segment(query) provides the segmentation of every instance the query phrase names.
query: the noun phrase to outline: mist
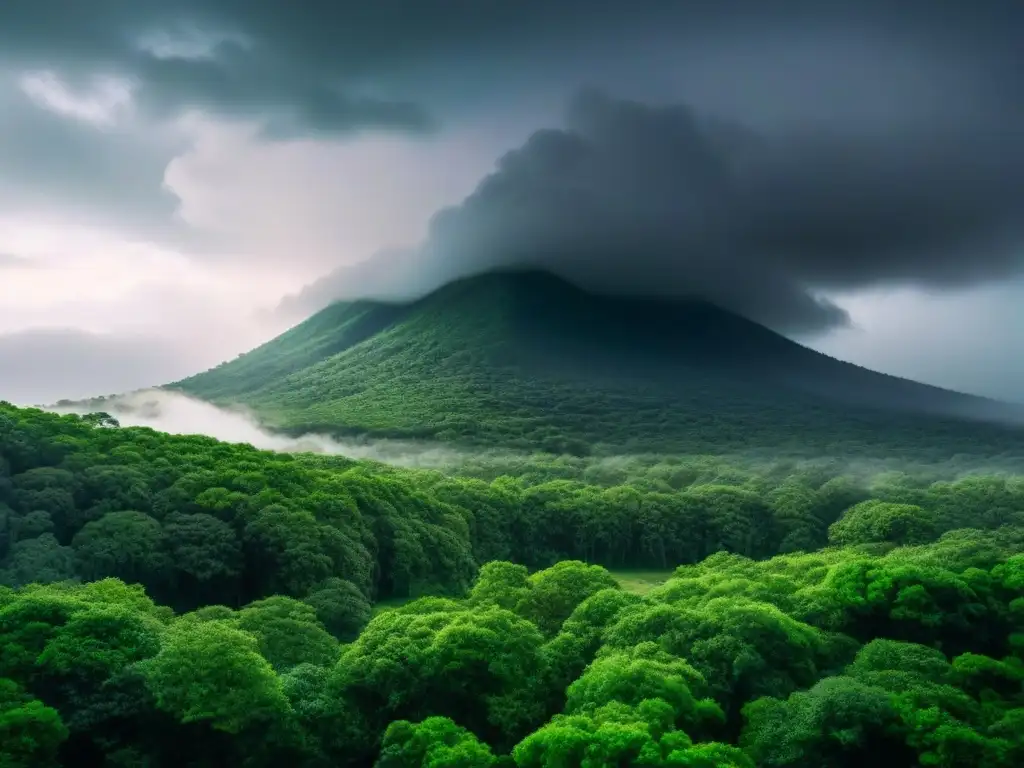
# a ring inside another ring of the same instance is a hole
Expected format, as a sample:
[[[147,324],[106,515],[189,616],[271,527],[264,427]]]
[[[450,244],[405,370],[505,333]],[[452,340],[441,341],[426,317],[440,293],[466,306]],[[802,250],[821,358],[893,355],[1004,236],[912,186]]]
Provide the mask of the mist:
[[[807,456],[783,456],[774,451],[757,450],[713,456],[671,457],[663,454],[633,453],[594,454],[586,457],[532,453],[493,447],[476,447],[471,450],[437,442],[369,438],[342,440],[314,432],[292,437],[269,430],[244,406],[223,407],[176,392],[158,389],[145,389],[126,394],[43,407],[50,412],[80,414],[104,412],[115,418],[122,427],[146,427],[171,434],[200,435],[231,443],[246,444],[258,449],[284,453],[307,453],[373,461],[403,468],[433,470],[490,481],[502,475],[528,475],[542,465],[550,472],[600,485],[614,485],[640,469],[676,459],[711,460],[713,465],[722,462],[767,474],[827,467],[867,488],[880,476],[894,471],[933,475],[935,479],[958,479],[979,474],[1017,474],[1022,457],[980,458],[957,454],[944,462],[918,462],[881,456],[873,458],[837,455]],[[712,474],[702,479],[702,483],[730,482],[728,478]]]
[[[59,413],[85,414],[104,412],[115,418],[122,427],[146,427],[162,432],[181,435],[204,435],[224,442],[246,444],[258,449],[286,453],[310,453],[342,456],[353,459],[367,459],[409,468],[440,468],[462,461],[466,455],[457,449],[436,443],[391,440],[341,441],[326,435],[313,433],[291,436],[276,433],[264,427],[251,411],[241,406],[225,408],[176,392],[158,389],[148,389],[110,397],[50,406],[44,409]]]

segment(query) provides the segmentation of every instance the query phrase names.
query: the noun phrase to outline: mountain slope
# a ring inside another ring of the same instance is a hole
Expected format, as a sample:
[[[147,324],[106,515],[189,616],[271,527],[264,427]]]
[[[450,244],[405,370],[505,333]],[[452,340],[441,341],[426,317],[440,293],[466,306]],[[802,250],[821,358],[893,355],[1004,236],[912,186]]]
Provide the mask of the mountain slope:
[[[952,453],[1003,453],[1020,449],[1022,432],[1015,428],[972,419],[1010,412],[1008,406],[872,372],[819,354],[752,322],[699,300],[658,300],[597,296],[543,272],[493,273],[455,282],[415,302],[400,305],[365,301],[335,304],[245,356],[170,386],[219,404],[242,403],[253,407],[270,425],[284,430],[448,439],[554,450],[723,451],[766,448],[797,453],[907,451],[948,456]]]

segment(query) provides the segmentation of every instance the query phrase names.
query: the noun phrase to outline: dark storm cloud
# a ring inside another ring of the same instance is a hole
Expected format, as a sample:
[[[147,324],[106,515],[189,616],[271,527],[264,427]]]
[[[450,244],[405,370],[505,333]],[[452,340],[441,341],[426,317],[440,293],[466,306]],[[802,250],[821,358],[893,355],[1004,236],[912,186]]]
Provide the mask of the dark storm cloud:
[[[439,214],[422,249],[367,264],[311,288],[297,304],[319,304],[333,296],[410,294],[459,275],[505,265],[549,266],[600,289],[703,294],[784,330],[817,330],[845,322],[844,313],[817,293],[896,282],[948,286],[995,279],[1016,272],[1024,155],[1021,2],[865,1],[854,3],[651,0],[642,4],[585,0],[378,0],[374,2],[237,0],[10,0],[0,4],[0,64],[14,70],[49,69],[75,86],[100,73],[133,79],[138,103],[151,114],[168,115],[196,106],[222,115],[260,117],[273,137],[378,127],[425,131],[455,103],[491,89],[489,106],[517,93],[513,80],[535,89],[568,87],[585,72],[634,96],[655,80],[680,99],[699,104],[730,102],[718,93],[737,83],[729,123],[696,116],[686,107],[656,107],[590,95],[575,102],[563,129],[541,131],[501,160],[498,168],[462,205]],[[57,178],[68,152],[67,175],[126,205],[150,206],[157,216],[171,201],[140,190],[156,182],[157,161],[68,150],[75,140],[55,133],[44,143],[58,154],[24,166]],[[869,71],[868,88],[888,96],[875,101],[827,85],[865,81],[841,73]],[[757,94],[751,84],[760,69],[772,69],[775,90]],[[5,138],[0,159],[15,168],[25,151]],[[844,115],[819,130],[806,125],[808,114]],[[762,117],[799,127],[767,130]],[[913,52],[900,64],[892,50]],[[102,191],[112,173],[117,191]]]
[[[160,115],[196,106],[222,115],[265,118],[269,134],[277,136],[371,128],[390,128],[414,131],[428,130],[436,124],[408,78],[439,61],[458,63],[463,72],[473,71],[464,64],[478,57],[494,62],[535,45],[561,46],[573,37],[637,15],[623,7],[606,11],[576,0],[553,4],[531,0],[510,3],[469,0],[378,0],[374,2],[312,1],[300,5],[284,0],[97,0],[77,4],[58,0],[14,0],[0,5],[0,58],[21,67],[51,69],[72,82],[94,72],[126,76],[139,84],[139,102]]]
[[[591,288],[621,292],[703,296],[776,328],[794,332],[820,331],[847,321],[844,311],[817,296],[820,290],[850,290],[892,283],[958,287],[1012,275],[1024,269],[1024,120],[996,107],[956,121],[877,134],[810,129],[780,134],[759,134],[738,125],[703,118],[682,105],[652,106],[587,91],[571,102],[564,128],[538,131],[521,147],[506,154],[463,204],[436,214],[426,242],[414,252],[387,254],[358,267],[342,270],[310,288],[292,304],[312,308],[332,297],[411,295],[452,279],[498,267],[546,267]]]
[[[432,120],[419,105],[401,96],[379,96],[366,90],[345,67],[353,50],[365,50],[368,42],[364,32],[326,4],[306,4],[299,13],[292,3],[180,0],[171,3],[160,0],[97,0],[87,3],[67,3],[62,0],[5,3],[0,10],[0,58],[18,67],[51,70],[72,83],[94,73],[123,76],[138,84],[138,102],[156,115],[175,114],[189,108],[202,108],[221,115],[266,118],[268,130],[278,135],[372,127],[425,130]]]
[[[377,127],[422,131],[436,124],[431,105],[485,94],[519,77],[537,88],[571,71],[606,70],[605,60],[619,67],[659,51],[703,45],[740,28],[758,36],[781,30],[790,36],[817,35],[822,27],[850,30],[863,23],[915,37],[943,36],[947,53],[983,47],[1000,35],[1000,46],[1012,49],[1019,39],[1013,27],[1020,19],[1019,2],[991,0],[983,5],[914,0],[824,4],[797,0],[769,4],[747,0],[694,3],[660,0],[635,3],[586,0],[372,0],[309,0],[300,4],[287,0],[9,0],[0,4],[0,59],[20,68],[54,69],[63,79],[80,80],[98,72],[124,75],[137,81],[139,101],[161,115],[196,105],[221,114],[265,117],[268,130],[278,135]],[[647,76],[660,76],[674,65],[651,60]]]

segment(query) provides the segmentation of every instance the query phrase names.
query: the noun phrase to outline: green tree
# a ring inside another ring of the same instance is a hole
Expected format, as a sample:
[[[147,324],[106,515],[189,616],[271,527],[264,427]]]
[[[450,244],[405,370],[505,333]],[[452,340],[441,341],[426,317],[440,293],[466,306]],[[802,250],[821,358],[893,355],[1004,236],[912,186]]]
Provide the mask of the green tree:
[[[115,577],[128,582],[139,582],[150,586],[162,584],[167,575],[169,562],[166,550],[166,538],[159,522],[146,514],[135,511],[109,512],[98,520],[86,524],[74,537],[72,544],[78,563],[78,572],[87,580]]]
[[[260,655],[257,640],[251,635],[220,621],[172,625],[159,653],[140,665],[158,707],[174,715],[183,723],[208,722],[213,728],[231,733],[273,722],[285,716],[290,708],[283,691],[281,681],[270,664]]]
[[[61,744],[69,734],[57,711],[21,691],[15,683],[8,679],[0,678],[0,765],[4,768],[44,768],[58,765],[57,758]]]
[[[297,600],[283,596],[273,596],[250,604],[237,613],[238,627],[257,638],[261,655],[279,672],[284,671],[301,663],[310,663],[323,666],[333,665],[337,660],[339,652],[338,642],[324,627],[319,620],[313,607]]]
[[[375,764],[379,768],[488,768],[495,764],[495,757],[487,745],[483,744],[470,732],[444,717],[432,717],[415,724],[402,720],[391,723],[385,731],[380,754]]]
[[[361,710],[386,719],[422,720],[432,715],[446,716],[464,725],[479,735],[496,739],[509,738],[541,715],[542,704],[535,686],[541,674],[541,636],[535,626],[506,610],[491,605],[468,611],[455,601],[424,598],[402,607],[380,613],[374,617],[356,641],[345,649],[333,675],[333,686]]]
[[[237,595],[243,566],[241,544],[234,530],[226,523],[206,513],[189,514],[171,513],[164,519],[163,528],[171,568],[177,582],[175,592],[180,596],[177,602],[187,608],[194,607],[197,602],[214,602],[220,599],[228,600]]]
[[[617,589],[619,585],[609,572],[600,566],[588,565],[579,561],[563,561],[549,568],[533,574],[528,578],[529,590],[519,601],[515,611],[534,622],[545,634],[554,634],[577,606],[590,596],[604,589]]]
[[[313,608],[318,619],[332,635],[344,642],[352,641],[366,625],[372,614],[372,606],[365,596],[352,582],[338,578],[332,577],[323,582],[312,592],[302,600]]]
[[[875,543],[890,543],[903,545],[924,543],[935,537],[937,530],[937,523],[934,514],[916,505],[871,500],[859,503],[851,508],[829,527],[829,543],[841,546]]]
[[[565,711],[570,714],[592,712],[612,702],[635,706],[648,699],[659,699],[670,705],[674,717],[673,726],[692,734],[707,732],[724,721],[724,715],[718,704],[706,697],[707,685],[702,675],[684,661],[665,652],[655,642],[645,642],[629,650],[608,652],[599,656],[568,689]]]
[[[51,513],[41,510],[37,510],[20,516],[13,517],[10,521],[10,537],[13,542],[35,538],[43,534],[53,533],[54,526]]]
[[[747,723],[740,742],[760,766],[856,766],[882,754],[891,765],[912,765],[915,761],[900,739],[891,735],[900,720],[888,692],[844,677],[830,677],[822,680],[806,691],[793,692],[787,699],[761,698],[746,705],[742,711]]]
[[[491,603],[513,611],[529,594],[532,588],[527,567],[504,561],[486,562],[480,569],[469,595],[470,603],[479,604]]]
[[[11,548],[5,563],[5,568],[0,569],[0,582],[15,586],[20,586],[33,583],[48,583],[74,579],[77,574],[75,554],[72,548],[60,545],[57,539],[52,534],[44,533],[34,538],[16,542]]]

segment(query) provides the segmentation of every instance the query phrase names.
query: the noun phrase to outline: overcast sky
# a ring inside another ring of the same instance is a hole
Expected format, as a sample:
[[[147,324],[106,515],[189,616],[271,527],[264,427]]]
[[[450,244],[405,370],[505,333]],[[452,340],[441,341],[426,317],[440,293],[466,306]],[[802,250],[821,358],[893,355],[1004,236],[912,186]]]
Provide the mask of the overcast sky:
[[[838,358],[990,397],[1024,400],[1024,64],[1020,2],[718,3],[442,0],[290,3],[261,0],[8,0],[0,5],[0,397],[26,403],[117,392],[167,382],[236,356],[336,296],[414,294],[459,274],[509,263],[537,263],[603,288],[705,294]]]

